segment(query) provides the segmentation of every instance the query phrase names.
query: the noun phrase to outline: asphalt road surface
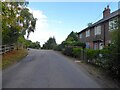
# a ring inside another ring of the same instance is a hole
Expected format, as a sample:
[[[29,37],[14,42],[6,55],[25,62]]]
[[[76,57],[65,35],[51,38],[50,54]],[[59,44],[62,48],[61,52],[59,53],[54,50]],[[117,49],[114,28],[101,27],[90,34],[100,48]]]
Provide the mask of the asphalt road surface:
[[[18,63],[4,70],[3,71],[3,88],[101,88],[101,86],[94,80],[95,79],[88,74],[84,69],[80,68],[80,65],[79,65],[73,61],[69,58],[64,56],[61,54],[54,51],[44,50],[37,50],[31,49],[29,52],[28,56]]]

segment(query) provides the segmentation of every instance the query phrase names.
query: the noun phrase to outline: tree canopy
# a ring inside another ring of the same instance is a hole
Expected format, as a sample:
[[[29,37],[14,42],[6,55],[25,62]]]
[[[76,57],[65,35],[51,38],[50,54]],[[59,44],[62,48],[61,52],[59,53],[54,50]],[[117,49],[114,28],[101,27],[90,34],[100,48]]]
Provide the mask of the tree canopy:
[[[26,43],[25,43],[28,48],[39,49],[41,48],[40,44],[41,43],[37,41],[35,42],[30,41],[32,40],[27,40]]]
[[[42,49],[54,49],[55,48],[57,44],[55,38],[53,37],[54,38],[50,37],[45,44],[44,43]]]
[[[73,46],[71,47],[78,46],[79,46],[83,48],[85,47],[85,44],[80,42],[79,37],[78,39],[78,34],[72,31],[62,43],[55,48],[55,50],[63,51],[61,50],[63,49],[67,46]]]
[[[61,43],[67,46],[84,46],[84,43],[81,43],[78,37],[77,33],[76,33],[72,31],[67,37],[65,41],[64,41]]]
[[[2,14],[1,12],[2,18],[2,43],[5,44],[12,44],[17,42],[19,37],[21,37],[22,34],[24,36],[26,33],[27,31],[27,37],[29,36],[30,32],[34,32],[35,28],[36,22],[37,19],[33,17],[33,16],[32,12],[31,14],[28,8],[27,9],[27,5],[30,3],[24,1],[24,0],[22,1],[24,2],[2,2]]]

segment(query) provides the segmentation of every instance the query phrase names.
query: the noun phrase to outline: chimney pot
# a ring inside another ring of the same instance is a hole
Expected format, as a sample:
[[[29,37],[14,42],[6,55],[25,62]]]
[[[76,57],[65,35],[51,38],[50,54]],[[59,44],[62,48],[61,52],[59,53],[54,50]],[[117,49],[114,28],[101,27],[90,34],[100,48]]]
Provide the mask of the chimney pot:
[[[103,9],[106,10],[106,7]]]
[[[107,5],[107,9],[109,9],[109,5]]]
[[[105,18],[109,16],[110,14],[110,9],[108,4],[106,9],[106,6],[105,9],[103,12],[103,18]]]

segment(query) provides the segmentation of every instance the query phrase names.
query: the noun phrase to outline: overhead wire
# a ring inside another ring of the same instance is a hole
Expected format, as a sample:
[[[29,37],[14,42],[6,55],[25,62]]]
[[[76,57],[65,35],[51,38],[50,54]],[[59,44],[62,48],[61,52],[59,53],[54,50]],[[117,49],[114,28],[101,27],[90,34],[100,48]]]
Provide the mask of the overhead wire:
[[[103,12],[101,12],[94,20],[95,23],[103,14]],[[109,6],[114,2],[109,2],[111,3],[107,4],[107,6]]]

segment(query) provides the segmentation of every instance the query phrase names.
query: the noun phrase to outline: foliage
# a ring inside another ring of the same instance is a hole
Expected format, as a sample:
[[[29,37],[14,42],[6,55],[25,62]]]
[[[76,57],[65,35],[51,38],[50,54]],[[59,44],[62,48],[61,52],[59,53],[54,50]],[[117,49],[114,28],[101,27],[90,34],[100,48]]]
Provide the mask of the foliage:
[[[109,52],[110,52],[108,56],[105,57],[108,58],[106,62],[106,68],[111,76],[114,78],[117,78],[115,79],[120,80],[120,59],[119,61],[120,55],[120,41],[119,43],[120,37],[120,20],[118,20],[118,24],[117,22],[118,26],[118,28],[112,31],[112,35],[111,33],[112,38],[112,42],[109,47],[108,45],[108,48],[107,48]]]
[[[74,57],[73,56],[73,47],[65,47],[62,52],[64,54],[68,56]]]
[[[44,43],[42,49],[54,49],[57,45],[56,41],[54,37],[52,37],[54,38],[50,37],[45,44]]]
[[[76,33],[72,31],[68,36],[66,39],[66,42],[70,43],[74,42],[79,41],[77,37],[77,33]]]
[[[40,49],[40,44],[37,40],[37,42],[32,42],[29,46],[29,48],[38,49]]]
[[[62,50],[64,47],[64,45],[62,44],[58,45],[53,49],[57,51],[62,51]]]
[[[73,48],[73,51],[72,52],[74,57],[77,58],[81,58],[81,52],[82,48]]]
[[[99,57],[99,53],[100,51],[99,50],[87,49],[86,48],[87,58],[89,60],[97,59]]]
[[[40,49],[41,48],[40,44],[41,43],[37,41],[35,42],[30,41],[32,40],[27,40],[26,42],[26,46],[27,48]]]
[[[64,46],[67,46],[69,44],[64,41],[63,42],[55,47],[54,50],[61,51],[66,47]]]
[[[17,42],[19,37],[21,37],[21,35],[25,35],[27,31],[28,34],[27,37],[29,36],[30,32],[34,32],[35,28],[36,22],[37,19],[33,17],[33,14],[28,11],[30,10],[26,7],[28,4],[28,2],[26,2],[23,0],[23,2],[2,2],[2,14],[1,12],[2,16],[2,36],[3,36],[2,40],[3,44],[10,44],[15,43]]]
[[[85,44],[80,42],[77,36],[77,33],[76,33],[72,31],[68,36],[65,41],[64,41],[54,49],[60,51],[61,51],[67,48],[64,47],[68,47],[71,46],[72,47],[79,46],[83,48],[85,47]]]
[[[112,77],[117,78],[115,79],[120,80],[120,59],[119,61],[120,55],[120,40],[119,42],[120,38],[120,20],[118,17],[118,22],[116,23],[118,27],[117,29],[116,27],[116,29],[112,31],[111,38],[112,36],[112,42],[110,46],[108,48],[109,52],[110,50],[109,57],[108,56],[109,59],[107,61],[108,68],[107,69]]]
[[[82,48],[78,47],[74,47],[69,46],[65,47],[62,51],[62,53],[68,56],[74,57],[77,58],[81,58],[81,52]]]
[[[120,20],[117,20],[119,21],[115,24],[119,24],[117,26],[119,27],[117,28],[111,32],[112,41],[113,42],[104,48],[105,49],[99,50],[94,50],[86,49],[87,53],[86,51],[87,55],[87,59],[91,60],[94,64],[98,65],[105,69],[107,73],[113,77],[113,78],[119,80],[120,82],[120,59],[119,61],[120,55],[120,41],[119,43],[120,37]],[[99,55],[101,54],[102,56]]]

